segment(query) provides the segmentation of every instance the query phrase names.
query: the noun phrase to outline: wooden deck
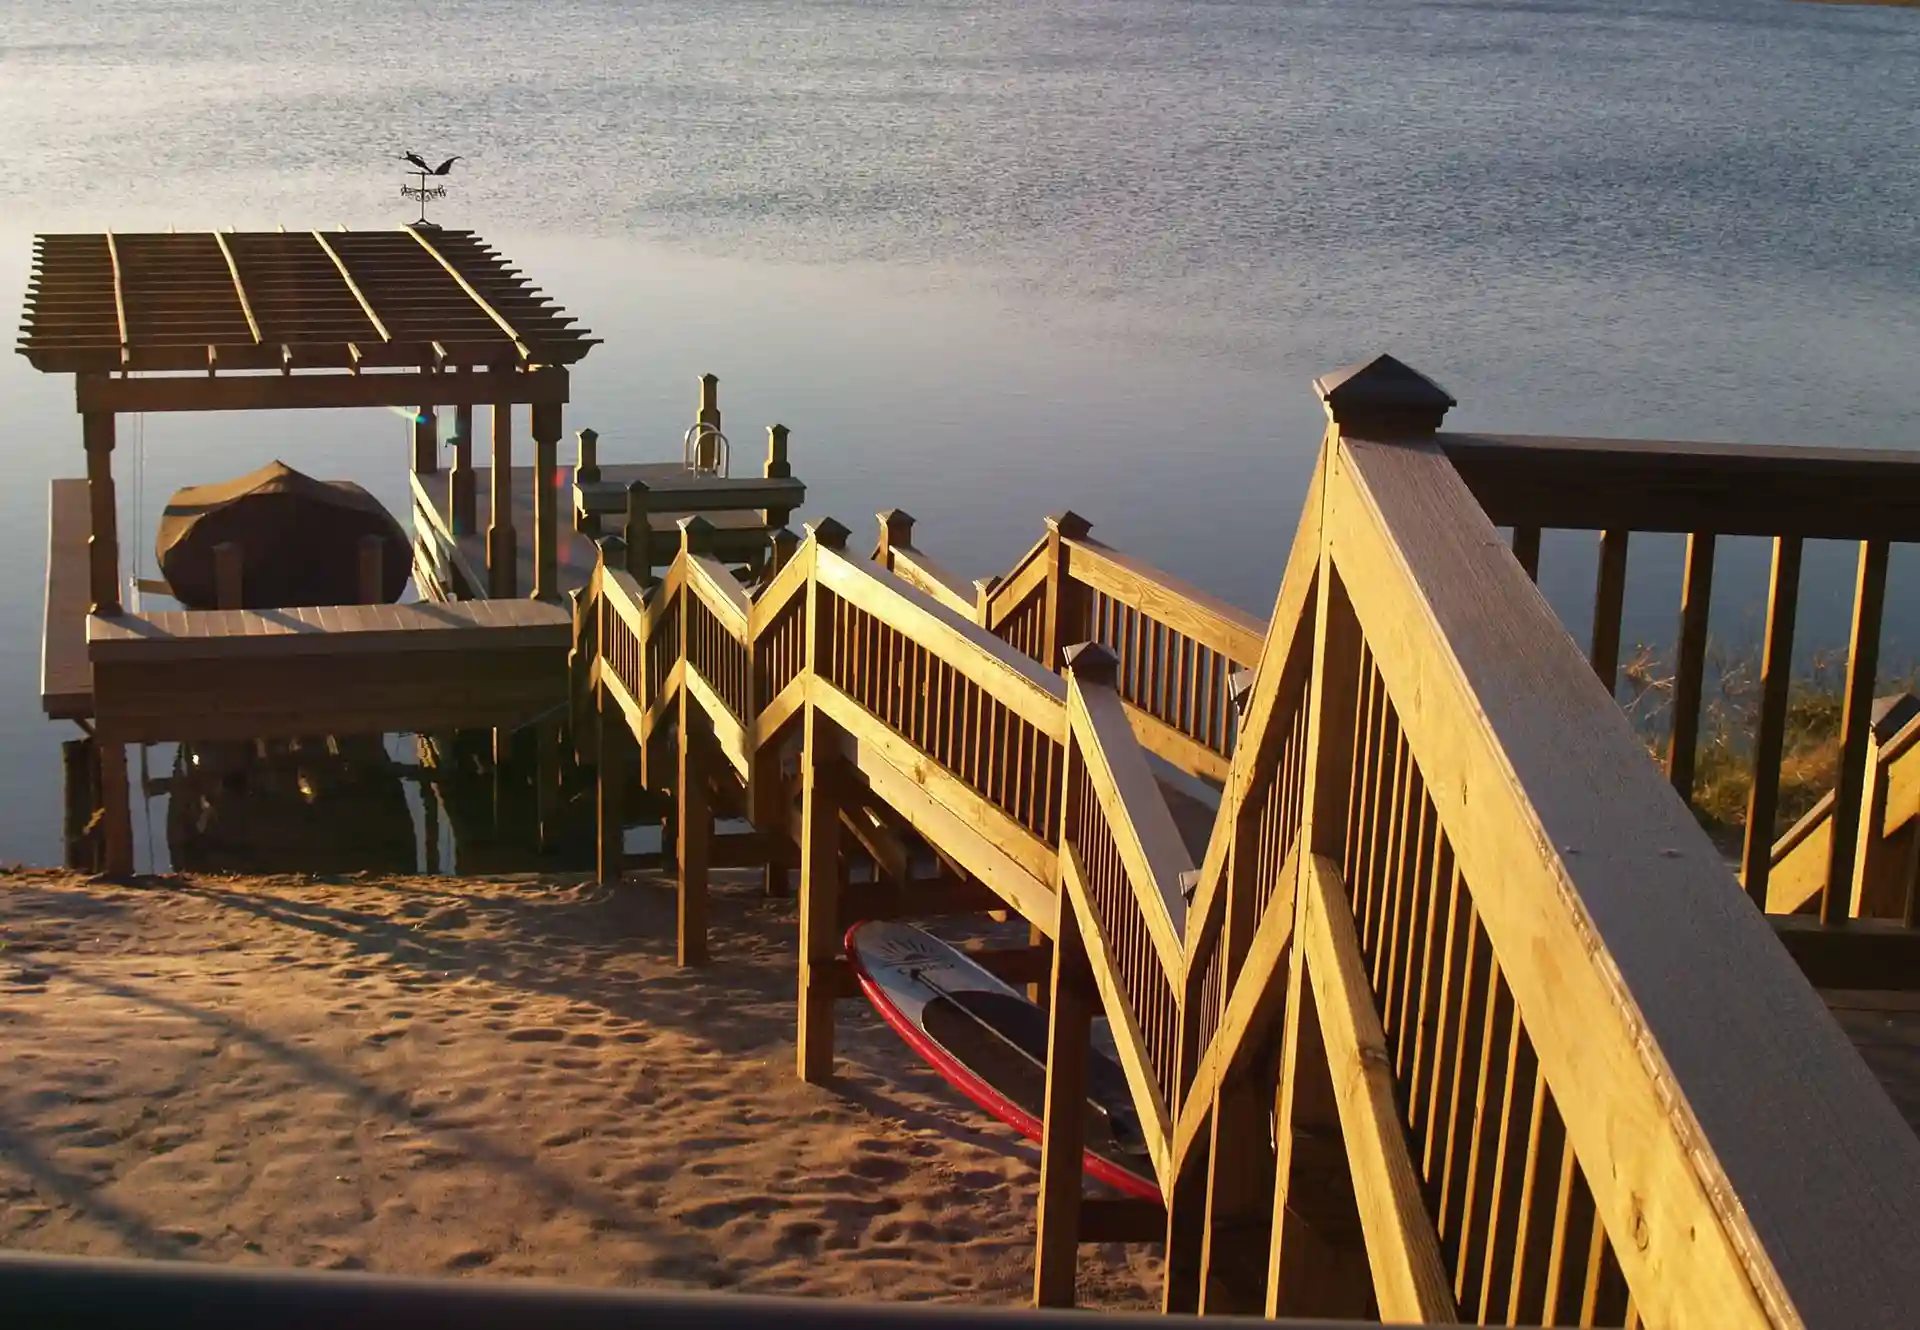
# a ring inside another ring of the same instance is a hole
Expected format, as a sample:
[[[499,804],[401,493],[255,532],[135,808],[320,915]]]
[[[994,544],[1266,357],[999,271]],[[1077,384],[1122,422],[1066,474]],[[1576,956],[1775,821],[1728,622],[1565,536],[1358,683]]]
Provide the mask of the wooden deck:
[[[492,519],[490,467],[475,467],[476,517],[474,532],[456,537],[452,531],[450,471],[412,476],[417,534],[431,538],[436,556],[445,561],[463,586],[443,585],[423,594],[486,595],[486,533]],[[757,478],[729,481],[695,477],[678,463],[603,465],[597,493],[623,490],[630,481],[643,481],[659,493],[686,490],[690,499],[712,498],[718,486],[752,486],[755,498],[770,482]],[[572,518],[573,468],[562,466],[555,482],[559,493],[558,585],[561,593],[587,586],[597,554],[594,540],[575,531]],[[758,510],[697,510],[715,528],[714,553],[725,560],[755,558],[763,547],[767,528]],[[529,596],[534,578],[533,467],[514,467],[512,523],[516,533],[517,595]],[[656,564],[670,563],[679,543],[678,521],[696,510],[653,511],[648,515]],[[612,514],[601,520],[604,533],[626,536],[623,514]]]
[[[571,617],[560,607],[519,600],[237,611],[186,611],[87,619],[98,732],[108,742],[232,739],[320,734],[444,731],[518,725],[565,703],[568,685],[564,661],[571,637]]]

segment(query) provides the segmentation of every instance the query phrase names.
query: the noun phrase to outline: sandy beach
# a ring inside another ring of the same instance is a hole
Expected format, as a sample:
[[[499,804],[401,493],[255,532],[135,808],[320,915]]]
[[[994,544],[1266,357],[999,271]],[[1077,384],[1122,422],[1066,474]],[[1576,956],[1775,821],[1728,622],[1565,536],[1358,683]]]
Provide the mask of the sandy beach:
[[[828,1089],[803,1085],[793,1074],[793,904],[763,900],[747,877],[721,882],[714,898],[714,965],[697,973],[672,967],[670,894],[656,883],[609,888],[574,878],[153,878],[119,886],[52,871],[0,875],[0,1246],[52,1252],[873,1299],[1022,1303],[1030,1297],[1037,1150],[951,1092],[860,1003],[841,1004],[841,1077]],[[1158,1259],[1152,1248],[1084,1247],[1080,1288],[1086,1305],[1143,1308],[1158,1302]]]

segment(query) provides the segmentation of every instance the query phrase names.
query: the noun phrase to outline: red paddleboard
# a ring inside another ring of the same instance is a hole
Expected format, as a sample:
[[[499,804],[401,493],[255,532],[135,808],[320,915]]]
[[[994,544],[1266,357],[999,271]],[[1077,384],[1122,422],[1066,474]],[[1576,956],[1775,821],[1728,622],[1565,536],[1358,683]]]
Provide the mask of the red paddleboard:
[[[955,948],[919,928],[895,922],[871,921],[854,925],[845,936],[846,951],[863,990],[888,1024],[943,1077],[989,1113],[1035,1142],[1041,1140],[1048,1024],[1044,1010]],[[1158,1202],[1162,1199],[1122,1067],[1103,1047],[1104,1022],[1097,1019],[1095,1045],[1089,1052],[1085,1166],[1087,1173],[1130,1196]]]

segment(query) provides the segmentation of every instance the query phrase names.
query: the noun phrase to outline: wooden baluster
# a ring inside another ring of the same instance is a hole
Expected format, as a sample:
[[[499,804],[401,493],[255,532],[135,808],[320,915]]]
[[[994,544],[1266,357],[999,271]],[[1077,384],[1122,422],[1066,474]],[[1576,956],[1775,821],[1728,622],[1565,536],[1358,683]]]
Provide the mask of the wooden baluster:
[[[1781,537],[1774,540],[1766,632],[1761,669],[1761,705],[1754,747],[1754,764],[1744,832],[1741,879],[1749,895],[1762,910],[1766,909],[1791,670],[1803,543],[1800,537]]]
[[[1522,1192],[1518,1203],[1519,1225],[1515,1241],[1516,1255],[1504,1322],[1515,1326],[1533,1324],[1545,1302],[1558,1209],[1557,1182],[1566,1146],[1564,1124],[1542,1077],[1537,1082],[1527,1143]]]
[[[1832,817],[1832,833],[1827,882],[1821,904],[1821,920],[1828,924],[1844,918],[1849,907],[1864,786],[1871,712],[1883,615],[1890,546],[1886,540],[1868,540],[1860,545],[1846,687],[1843,705],[1841,762]]]
[[[1629,530],[1615,529],[1602,532],[1589,662],[1611,695],[1616,689],[1626,580]]]
[[[536,402],[531,409],[531,432],[535,446],[533,478],[533,495],[535,562],[532,598],[557,603],[560,597],[558,558],[557,490],[559,485],[558,444],[562,431],[562,408],[559,402]]]
[[[1688,540],[1676,661],[1675,689],[1667,758],[1668,779],[1682,799],[1690,803],[1695,776],[1716,538],[1711,532],[1690,533]]]
[[[1074,1306],[1085,1144],[1084,1132],[1091,1026],[1097,1007],[1080,927],[1064,886],[1056,889],[1059,913],[1048,998],[1048,1039],[1044,1091],[1041,1171],[1036,1220],[1036,1266],[1034,1304],[1039,1307]]]
[[[509,598],[517,595],[517,539],[514,527],[512,492],[512,405],[498,402],[491,407],[490,511],[487,551],[490,597]]]
[[[576,486],[597,484],[601,477],[597,454],[597,432],[590,428],[583,428],[576,432],[577,458],[574,476]],[[602,524],[600,514],[588,511],[584,503],[576,502],[574,506],[573,519],[575,530],[591,538],[600,536]]]
[[[215,592],[215,607],[223,611],[242,608],[244,571],[241,546],[234,542],[228,541],[216,544],[213,549]]]

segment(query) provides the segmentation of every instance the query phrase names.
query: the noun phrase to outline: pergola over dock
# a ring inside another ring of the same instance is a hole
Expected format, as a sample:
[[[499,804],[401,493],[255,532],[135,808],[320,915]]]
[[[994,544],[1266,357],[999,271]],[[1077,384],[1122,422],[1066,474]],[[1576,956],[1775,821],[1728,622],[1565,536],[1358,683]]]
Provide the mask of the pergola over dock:
[[[40,371],[73,374],[88,464],[85,480],[53,480],[42,698],[49,716],[91,723],[104,817],[104,861],[111,872],[133,867],[124,743],[515,726],[552,713],[565,699],[569,620],[558,579],[557,450],[571,367],[596,341],[473,233],[426,228],[357,233],[342,230],[37,236],[19,351]],[[236,575],[232,602],[217,610],[130,614],[123,607],[112,459],[118,415],[145,412],[390,407],[410,412],[416,488],[439,471],[437,408],[455,408],[454,461],[445,486],[452,511],[475,511],[472,408],[492,407],[492,502],[486,549],[490,603],[241,610]],[[519,594],[512,485],[512,408],[527,405],[534,445],[532,602],[497,603]]]
[[[456,508],[463,486],[471,488],[471,407],[491,404],[495,514],[488,541],[488,565],[511,578],[516,545],[507,486],[511,470],[511,406],[529,404],[537,475],[553,475],[569,370],[597,342],[473,232],[419,228],[359,232],[335,231],[112,233],[39,236],[18,350],[42,372],[74,374],[87,454],[89,601],[94,614],[119,613],[118,549],[111,464],[117,414],[168,411],[404,407],[415,411],[413,469],[418,475],[437,472],[435,407],[452,404],[458,413],[451,486]],[[551,486],[541,486],[535,502],[535,597],[555,599],[556,509]]]

